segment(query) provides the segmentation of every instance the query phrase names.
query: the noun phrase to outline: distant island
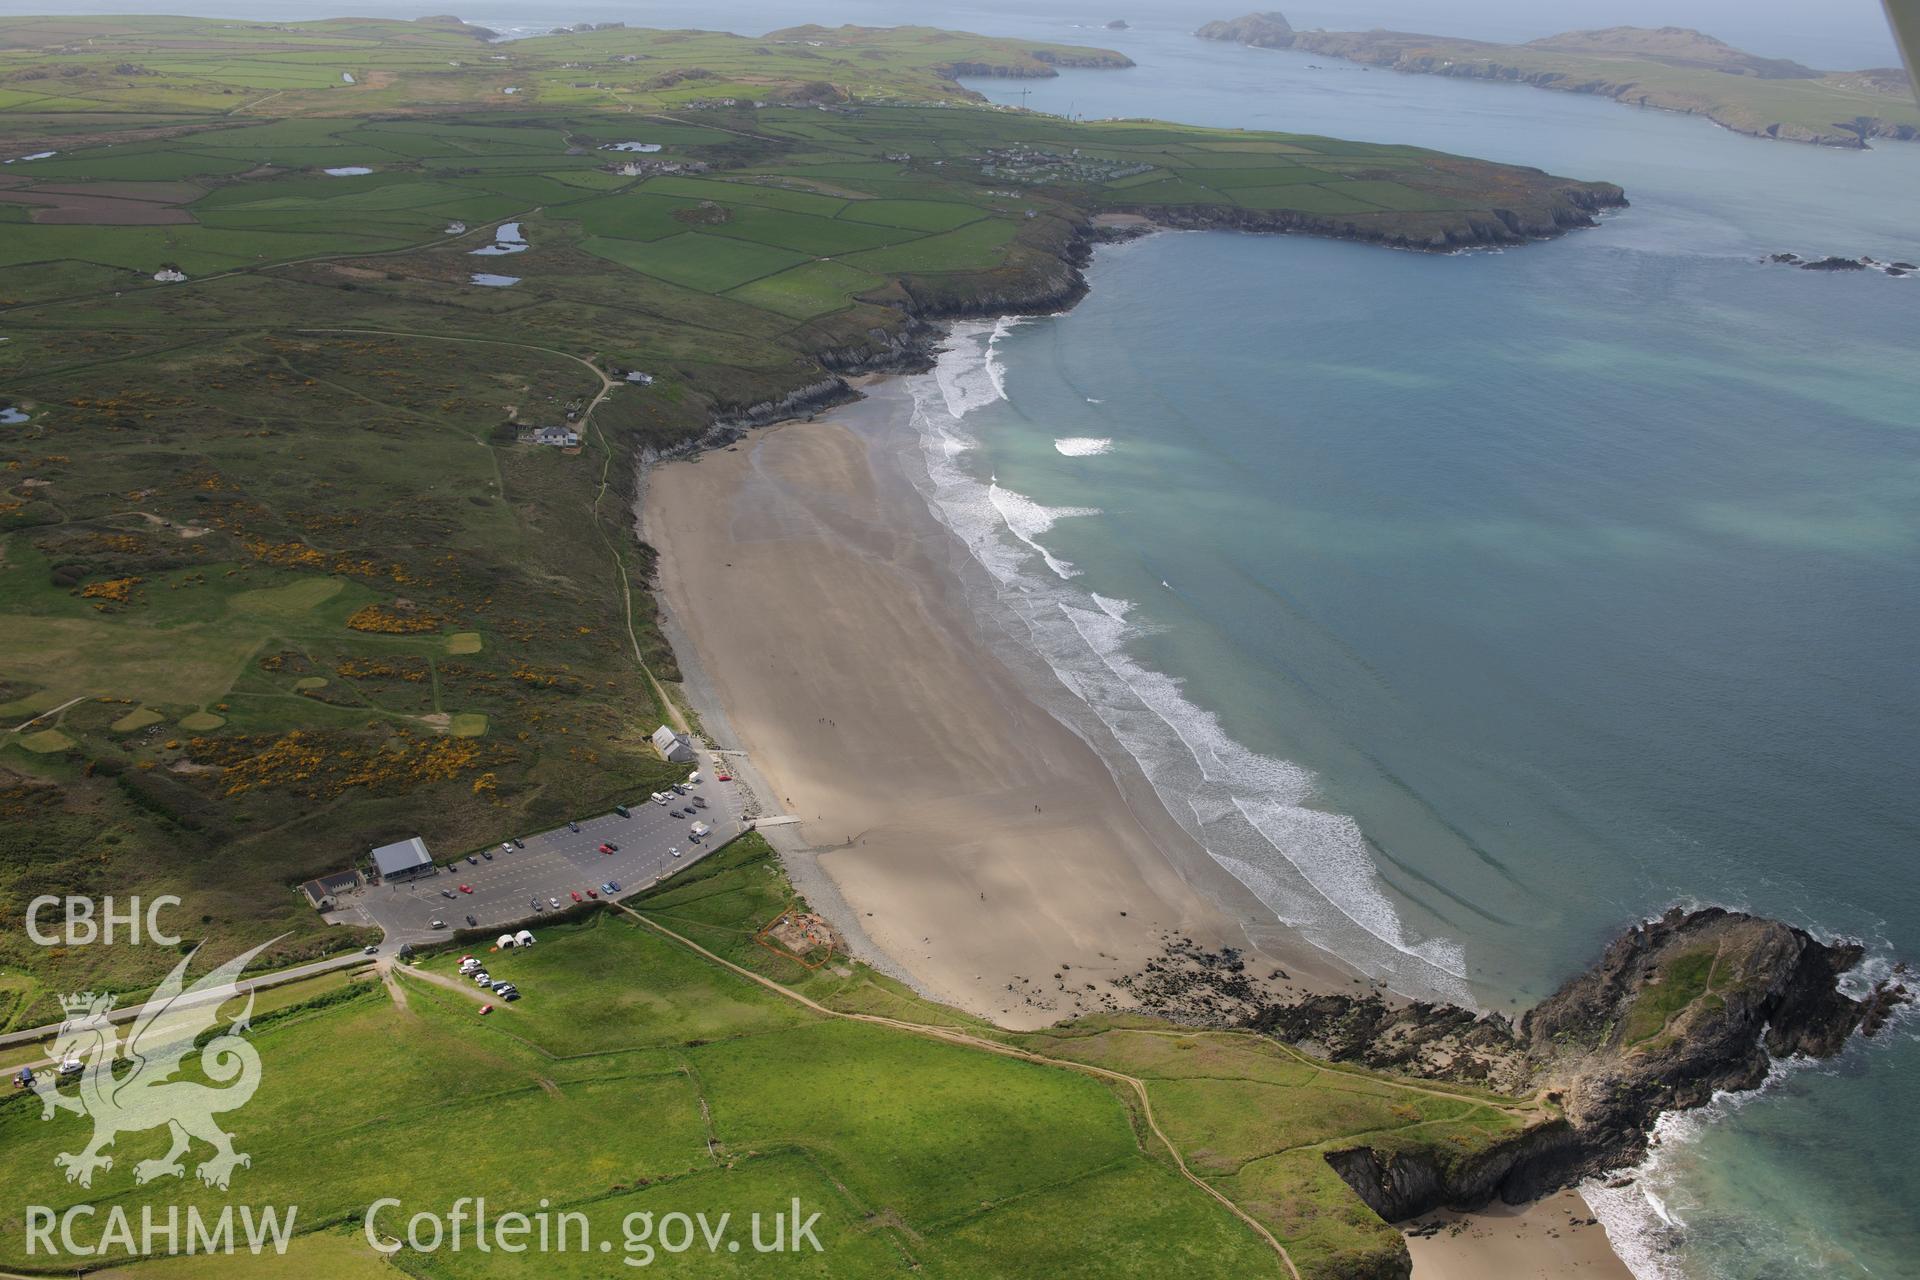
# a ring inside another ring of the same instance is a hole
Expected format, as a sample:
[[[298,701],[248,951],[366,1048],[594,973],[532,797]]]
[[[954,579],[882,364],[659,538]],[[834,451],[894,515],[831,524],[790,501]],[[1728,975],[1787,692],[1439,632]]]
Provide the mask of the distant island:
[[[1406,72],[1524,83],[1546,89],[1606,96],[1630,104],[1703,115],[1726,128],[1752,136],[1858,149],[1874,138],[1920,139],[1920,114],[1907,73],[1899,67],[1834,72],[1820,71],[1790,60],[1758,57],[1693,29],[1621,27],[1568,32],[1517,45],[1381,30],[1342,32],[1296,30],[1280,12],[1264,12],[1206,24],[1195,33],[1202,38],[1265,48],[1288,48]]]

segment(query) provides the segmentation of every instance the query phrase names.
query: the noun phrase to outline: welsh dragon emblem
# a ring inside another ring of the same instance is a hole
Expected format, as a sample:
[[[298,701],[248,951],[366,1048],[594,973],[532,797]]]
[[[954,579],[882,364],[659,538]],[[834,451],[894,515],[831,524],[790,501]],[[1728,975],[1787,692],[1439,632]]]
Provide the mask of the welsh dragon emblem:
[[[183,989],[184,974],[193,956],[184,957],[137,1013],[123,1048],[112,1014],[115,997],[86,993],[62,998],[64,1018],[52,1048],[57,1069],[34,1079],[33,1087],[43,1101],[43,1121],[63,1109],[93,1118],[94,1134],[82,1152],[56,1154],[55,1164],[66,1171],[67,1180],[90,1188],[95,1171],[112,1169],[112,1156],[103,1153],[120,1134],[167,1127],[172,1145],[163,1157],[139,1161],[134,1170],[136,1183],[185,1175],[183,1160],[195,1138],[213,1147],[215,1153],[197,1166],[196,1175],[208,1186],[226,1190],[234,1169],[252,1163],[214,1119],[216,1113],[234,1111],[249,1101],[258,1087],[262,1065],[255,1047],[243,1038],[254,1006],[250,991],[243,1011],[221,1030],[220,1005],[237,995],[235,983],[251,959],[269,944],[263,942]],[[197,1051],[201,1074],[214,1084],[174,1078]],[[78,1078],[75,1093],[61,1092],[61,1083]]]

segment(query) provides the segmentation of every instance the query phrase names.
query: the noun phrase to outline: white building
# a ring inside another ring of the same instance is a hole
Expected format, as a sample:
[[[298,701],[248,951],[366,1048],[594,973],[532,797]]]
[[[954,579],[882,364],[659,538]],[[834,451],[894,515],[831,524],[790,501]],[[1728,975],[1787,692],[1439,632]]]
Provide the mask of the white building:
[[[184,273],[175,268],[167,267],[154,274],[153,279],[158,282],[171,283],[184,282],[189,279]]]
[[[658,752],[669,762],[684,763],[694,761],[695,754],[689,738],[676,732],[668,726],[663,724],[652,734],[651,741]]]

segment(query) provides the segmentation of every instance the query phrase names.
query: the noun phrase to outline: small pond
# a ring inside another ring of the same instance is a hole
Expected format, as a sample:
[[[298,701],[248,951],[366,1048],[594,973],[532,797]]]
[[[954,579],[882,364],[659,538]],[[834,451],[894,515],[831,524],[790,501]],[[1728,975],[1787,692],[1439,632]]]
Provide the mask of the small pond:
[[[498,256],[522,252],[530,247],[521,234],[519,222],[505,223],[496,229],[494,244],[470,251],[474,256]]]

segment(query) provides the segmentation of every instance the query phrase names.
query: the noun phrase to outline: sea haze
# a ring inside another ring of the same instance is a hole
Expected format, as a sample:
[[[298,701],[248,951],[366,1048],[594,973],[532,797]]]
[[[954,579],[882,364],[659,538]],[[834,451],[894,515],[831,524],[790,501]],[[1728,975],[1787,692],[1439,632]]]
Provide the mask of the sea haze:
[[[1877,964],[1920,953],[1920,881],[1910,780],[1920,772],[1920,366],[1920,279],[1810,273],[1760,261],[1776,249],[1920,261],[1920,147],[1891,143],[1864,155],[1740,137],[1703,121],[1531,89],[1320,66],[1311,58],[1167,39],[1132,47],[1142,71],[979,89],[1089,115],[1147,115],[1414,142],[1623,182],[1636,204],[1595,231],[1507,252],[1438,257],[1307,239],[1176,233],[1101,251],[1085,302],[1063,317],[964,327],[920,402],[935,504],[989,566],[1020,629],[1144,767],[1174,814],[1284,919],[1404,990],[1447,992],[1455,979],[1483,1006],[1512,1009],[1537,999],[1629,922],[1678,902],[1739,905],[1869,941]],[[1821,1072],[1784,1070],[1766,1093],[1671,1123],[1659,1157],[1632,1187],[1594,1196],[1612,1234],[1642,1276],[1915,1275],[1920,1242],[1909,1208],[1920,1188],[1902,1136],[1920,1129],[1920,1047],[1905,1026]]]

